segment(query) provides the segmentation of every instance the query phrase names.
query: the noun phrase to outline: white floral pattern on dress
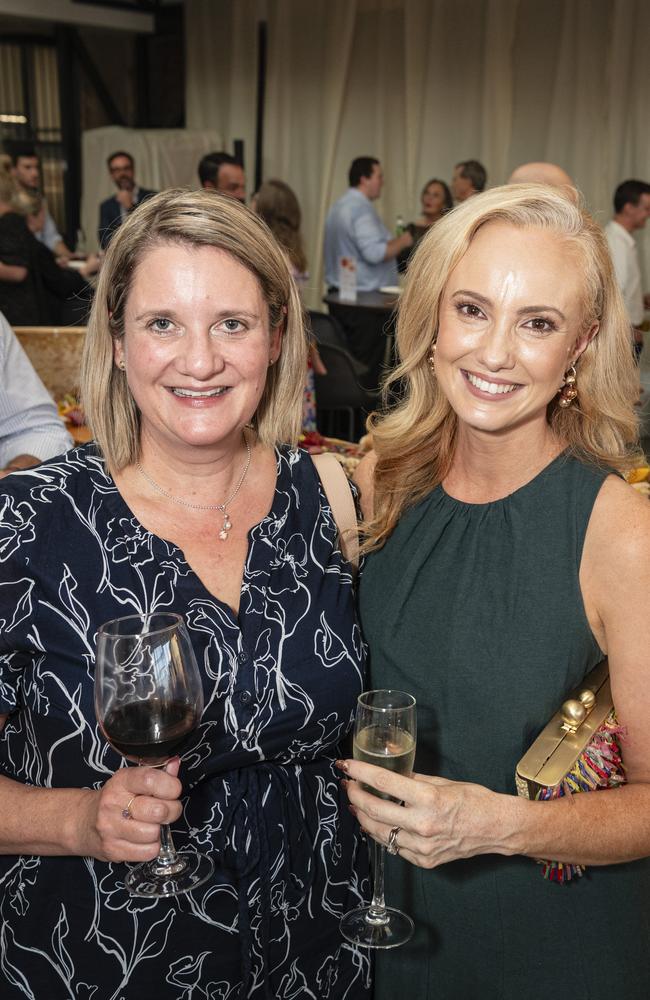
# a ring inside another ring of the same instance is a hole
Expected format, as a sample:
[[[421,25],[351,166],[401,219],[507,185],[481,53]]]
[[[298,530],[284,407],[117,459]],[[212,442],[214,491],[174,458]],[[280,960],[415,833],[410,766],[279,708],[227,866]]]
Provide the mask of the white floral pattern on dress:
[[[123,763],[102,737],[93,714],[93,676],[96,633],[101,622],[121,615],[169,610],[184,614],[204,680],[205,712],[195,740],[183,759],[184,815],[174,827],[175,841],[210,853],[216,865],[215,878],[189,896],[152,902],[129,897],[123,883],[126,866],[70,857],[0,857],[0,996],[41,1000],[238,1000],[243,997],[327,1000],[359,1000],[370,995],[370,958],[341,940],[339,917],[367,895],[367,855],[332,764],[352,723],[356,698],[363,685],[364,649],[356,620],[352,572],[337,548],[335,523],[310,458],[304,452],[277,451],[278,485],[270,514],[251,530],[238,616],[205,590],[177,547],[145,530],[124,503],[93,444],[39,467],[5,479],[0,500],[0,712],[11,712],[0,739],[0,773],[28,785],[98,787]]]

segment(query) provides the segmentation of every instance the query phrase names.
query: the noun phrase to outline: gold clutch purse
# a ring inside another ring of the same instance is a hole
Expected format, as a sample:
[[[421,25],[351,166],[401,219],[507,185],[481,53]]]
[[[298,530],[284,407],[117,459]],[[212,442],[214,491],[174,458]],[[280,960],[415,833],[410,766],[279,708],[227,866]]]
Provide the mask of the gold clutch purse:
[[[617,724],[610,687],[608,662],[605,658],[586,676],[579,687],[570,692],[569,696],[518,763],[515,776],[518,795],[529,799],[546,800],[569,794],[619,786],[625,782],[620,745],[622,730]],[[544,878],[563,884],[584,873],[584,866],[552,861],[541,861]]]

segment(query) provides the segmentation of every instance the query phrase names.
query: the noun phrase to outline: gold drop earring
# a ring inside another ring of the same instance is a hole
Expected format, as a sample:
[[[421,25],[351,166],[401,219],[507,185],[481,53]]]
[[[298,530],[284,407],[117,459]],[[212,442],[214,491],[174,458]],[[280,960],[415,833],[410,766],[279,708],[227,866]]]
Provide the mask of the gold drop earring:
[[[576,373],[575,365],[571,365],[565,375],[564,382],[559,392],[559,405],[564,408],[570,407],[578,395]]]

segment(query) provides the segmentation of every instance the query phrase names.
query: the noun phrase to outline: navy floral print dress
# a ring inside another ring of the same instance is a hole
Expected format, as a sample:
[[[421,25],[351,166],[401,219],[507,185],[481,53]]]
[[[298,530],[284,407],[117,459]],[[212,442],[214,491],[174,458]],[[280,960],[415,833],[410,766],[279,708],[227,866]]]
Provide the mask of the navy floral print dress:
[[[0,997],[44,1000],[233,1000],[246,997],[297,1000],[357,1000],[370,996],[369,958],[340,938],[339,918],[368,895],[366,853],[332,765],[352,724],[355,702],[363,684],[364,652],[355,613],[352,573],[336,543],[336,525],[311,459],[303,451],[277,450],[277,488],[270,513],[251,530],[238,616],[205,589],[176,546],[144,530],[124,502],[93,443],[32,470],[5,478],[0,493],[0,712],[10,714],[0,738],[0,773],[23,784],[45,787],[100,787],[123,762],[105,741],[94,718],[93,681],[96,630],[106,620],[128,614],[170,610],[185,616],[204,682],[205,709],[201,726],[182,763],[184,816],[172,827],[177,848],[188,844],[211,855],[216,867],[213,878],[190,895],[155,901],[130,898],[123,884],[127,866],[74,857],[0,856]]]

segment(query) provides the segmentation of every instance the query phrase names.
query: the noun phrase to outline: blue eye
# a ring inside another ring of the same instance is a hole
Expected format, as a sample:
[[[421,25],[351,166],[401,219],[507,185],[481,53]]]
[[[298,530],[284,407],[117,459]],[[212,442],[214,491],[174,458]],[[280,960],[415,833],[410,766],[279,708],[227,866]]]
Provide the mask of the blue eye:
[[[223,326],[226,332],[233,334],[243,332],[245,328],[244,324],[240,321],[234,318],[230,318],[223,321]]]
[[[151,329],[155,332],[165,333],[170,331],[172,328],[172,323],[167,317],[158,317],[153,319],[149,325]]]

